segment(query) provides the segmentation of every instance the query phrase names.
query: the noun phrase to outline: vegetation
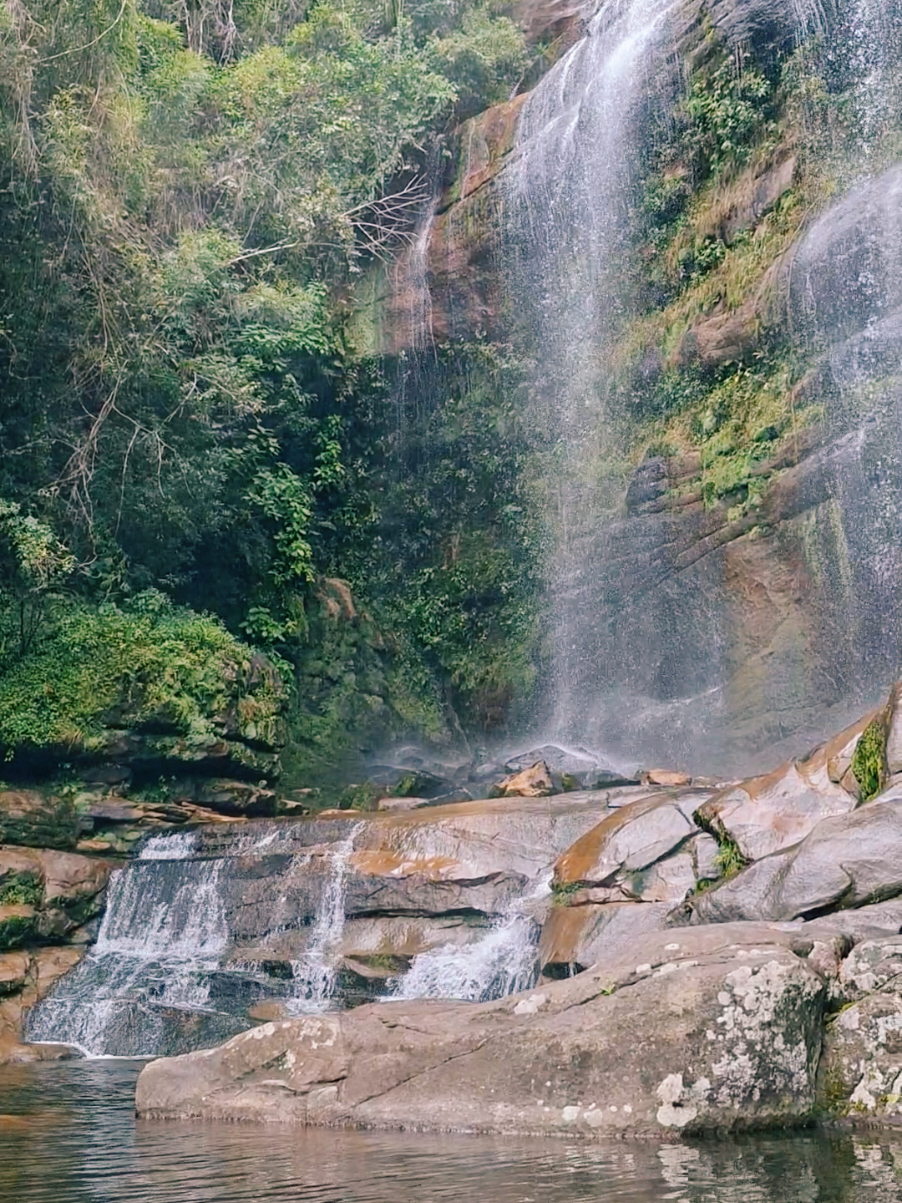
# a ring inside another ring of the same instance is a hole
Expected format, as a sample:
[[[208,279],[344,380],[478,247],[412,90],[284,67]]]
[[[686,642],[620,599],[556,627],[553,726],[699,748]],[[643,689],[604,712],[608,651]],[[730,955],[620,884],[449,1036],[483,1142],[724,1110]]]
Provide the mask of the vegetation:
[[[280,700],[278,684],[270,680],[252,696],[233,687],[236,679],[249,677],[250,655],[216,620],[169,607],[159,595],[138,594],[124,611],[109,603],[94,608],[72,602],[63,606],[46,624],[29,655],[12,657],[0,679],[0,744],[9,759],[15,750],[68,746],[90,751],[109,738],[108,726],[133,726],[183,735],[190,745],[213,741],[231,719],[247,739],[266,740],[274,736]]]
[[[373,476],[388,460],[389,381],[357,354],[348,327],[347,288],[365,264],[402,243],[427,195],[423,174],[430,141],[461,117],[509,94],[529,64],[521,33],[490,1],[409,4],[198,0],[182,6],[158,0],[33,0],[0,10],[0,365],[4,402],[0,452],[0,740],[5,750],[98,738],[106,714],[126,697],[140,723],[163,713],[192,739],[204,738],[223,660],[247,663],[250,644],[268,651],[292,687],[298,771],[343,738],[368,707],[382,732],[412,722],[433,735],[446,730],[446,681],[461,700],[482,694],[481,715],[512,694],[499,645],[517,619],[503,607],[496,627],[486,608],[518,589],[523,568],[489,533],[464,546],[434,508],[436,494],[460,487],[443,467],[421,512],[416,546],[377,533],[415,485],[407,479],[383,495]],[[399,571],[411,592],[357,625],[356,655],[379,687],[367,690],[322,616],[323,578],[348,579],[354,595],[377,600],[386,579],[396,596]],[[479,406],[447,440],[457,460],[481,438]],[[454,416],[430,418],[450,432],[466,409],[466,385],[454,390]],[[526,652],[514,647],[511,674],[527,675]]]
[[[13,875],[0,886],[0,906],[8,906],[21,905],[39,907],[43,897],[43,887],[38,875],[25,872]]]
[[[858,741],[853,757],[851,766],[853,774],[859,786],[862,803],[867,802],[879,794],[885,782],[887,774],[886,759],[886,733],[882,719],[878,717],[867,726]]]

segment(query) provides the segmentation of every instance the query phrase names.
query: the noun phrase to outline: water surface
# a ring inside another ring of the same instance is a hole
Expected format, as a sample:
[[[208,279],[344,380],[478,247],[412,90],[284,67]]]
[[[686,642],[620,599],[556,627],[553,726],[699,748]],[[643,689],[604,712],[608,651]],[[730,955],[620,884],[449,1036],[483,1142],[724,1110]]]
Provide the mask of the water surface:
[[[895,1203],[902,1200],[902,1135],[830,1136],[821,1134],[670,1145],[619,1142],[589,1145],[569,1142],[323,1130],[230,1124],[135,1121],[133,1111],[134,1083],[141,1064],[121,1061],[96,1061],[57,1065],[0,1068],[0,1203],[289,1203],[659,1203]]]

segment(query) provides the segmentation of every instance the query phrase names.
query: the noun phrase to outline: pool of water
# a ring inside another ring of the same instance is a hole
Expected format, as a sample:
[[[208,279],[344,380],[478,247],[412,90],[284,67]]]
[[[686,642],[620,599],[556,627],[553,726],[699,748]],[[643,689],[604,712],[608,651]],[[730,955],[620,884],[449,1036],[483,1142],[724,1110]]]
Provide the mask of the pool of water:
[[[133,1110],[134,1085],[140,1064],[122,1061],[0,1068],[0,1203],[283,1203],[639,1203],[895,1203],[902,1200],[902,1135],[829,1136],[821,1134],[681,1144],[634,1143],[580,1144],[570,1142],[342,1131],[209,1123],[135,1121]]]

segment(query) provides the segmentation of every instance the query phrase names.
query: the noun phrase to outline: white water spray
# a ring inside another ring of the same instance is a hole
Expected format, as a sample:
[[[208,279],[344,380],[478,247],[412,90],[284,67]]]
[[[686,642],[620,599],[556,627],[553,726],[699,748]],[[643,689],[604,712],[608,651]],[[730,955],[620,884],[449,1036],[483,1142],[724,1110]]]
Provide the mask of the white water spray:
[[[338,955],[345,924],[345,884],[355,840],[365,824],[361,822],[354,827],[345,840],[338,844],[330,854],[329,873],[316,919],[306,951],[302,957],[292,962],[293,978],[292,996],[288,1004],[289,1011],[295,1014],[314,1013],[326,1010],[330,1006],[337,976]]]
[[[415,956],[408,972],[399,981],[390,998],[407,1000],[437,998],[471,1001],[487,1001],[525,990],[535,984],[538,970],[537,951],[540,928],[538,917],[550,893],[550,876],[541,880],[530,893],[512,902],[481,939],[462,947],[449,944]]]

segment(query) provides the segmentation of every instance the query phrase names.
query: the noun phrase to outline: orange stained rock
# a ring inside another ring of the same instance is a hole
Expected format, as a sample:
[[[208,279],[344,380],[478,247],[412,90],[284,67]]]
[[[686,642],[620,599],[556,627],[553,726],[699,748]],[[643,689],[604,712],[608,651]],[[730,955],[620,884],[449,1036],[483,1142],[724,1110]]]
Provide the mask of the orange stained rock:
[[[587,923],[594,919],[593,908],[587,907],[556,906],[552,908],[542,929],[540,948],[540,962],[542,966],[554,964],[571,964],[577,961],[577,952],[580,946]]]
[[[558,859],[554,868],[554,882],[564,885],[591,880],[593,871],[610,840],[631,822],[657,808],[663,802],[659,795],[638,800],[620,808],[608,816],[568,848]]]
[[[460,129],[463,170],[459,185],[458,200],[464,200],[499,173],[504,158],[512,149],[520,111],[527,98],[527,93],[523,93],[512,100],[498,104],[464,123]]]
[[[350,865],[355,872],[371,876],[393,877],[400,878],[412,876],[419,876],[434,880],[451,880],[460,870],[460,863],[455,858],[438,856],[425,857],[409,856],[401,852],[377,849],[354,852],[350,858]]]
[[[661,769],[651,769],[640,774],[640,782],[644,784],[666,787],[681,787],[690,785],[690,775],[680,771]]]
[[[801,773],[810,780],[825,769],[831,781],[845,784],[844,779],[850,768],[859,739],[867,727],[876,719],[887,712],[885,707],[877,707],[870,711],[852,725],[833,737],[818,749],[805,761],[798,766]]]

